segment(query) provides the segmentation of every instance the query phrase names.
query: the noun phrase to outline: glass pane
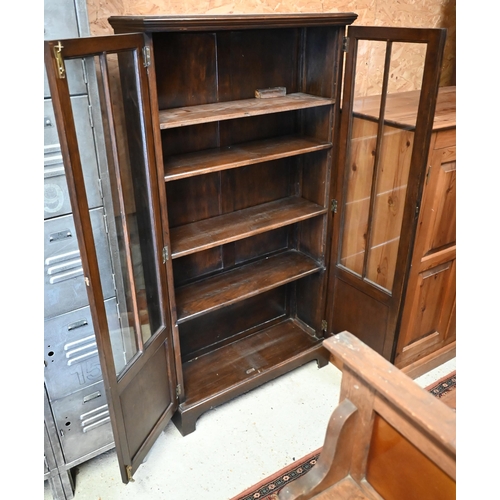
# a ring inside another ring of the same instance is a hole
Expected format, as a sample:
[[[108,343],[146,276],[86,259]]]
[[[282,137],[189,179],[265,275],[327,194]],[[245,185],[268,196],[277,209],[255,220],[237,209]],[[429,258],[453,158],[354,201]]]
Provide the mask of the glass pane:
[[[394,43],[391,47],[386,101],[383,116],[382,137],[378,151],[376,185],[375,184],[372,224],[370,235],[369,255],[367,261],[366,278],[388,291],[392,289],[397,259],[410,165],[413,149],[414,130],[417,112],[416,106],[412,113],[408,113],[407,103],[412,100],[418,103],[426,51],[426,45],[409,43]],[[406,77],[407,71],[414,75],[413,83]]]
[[[158,263],[152,229],[153,220],[147,186],[148,161],[146,154],[144,126],[141,111],[141,99],[139,81],[135,78],[130,78],[130,73],[122,80],[119,74],[126,68],[133,69],[137,63],[136,51],[124,51],[119,54],[112,54],[80,61],[95,78],[89,80],[98,82],[96,88],[89,91],[91,120],[95,143],[91,145],[79,141],[78,145],[84,172],[88,166],[84,159],[89,147],[97,146],[99,189],[102,193],[100,204],[90,209],[104,299],[114,301],[115,307],[107,307],[106,311],[116,373],[121,373],[133,360],[162,325],[156,267]],[[85,182],[87,199],[94,193],[96,186]],[[69,84],[72,77],[68,72]],[[126,81],[126,87],[121,85]]]
[[[348,149],[347,170],[347,187],[344,213],[345,215],[340,263],[347,268],[360,276],[363,274],[370,209],[371,194],[375,162],[375,153],[377,145],[378,118],[380,110],[380,100],[382,89],[382,77],[372,78],[368,76],[373,73],[380,76],[383,67],[386,42],[360,40],[358,44],[358,55],[356,63],[355,91],[354,110],[351,127],[351,141]]]
[[[359,40],[355,80],[355,93],[347,161],[347,183],[345,196],[344,225],[340,263],[355,274],[390,292],[393,285],[400,239],[408,178],[413,148],[414,131],[417,108],[416,104],[411,107],[409,103],[418,103],[426,48],[425,44],[393,43]]]

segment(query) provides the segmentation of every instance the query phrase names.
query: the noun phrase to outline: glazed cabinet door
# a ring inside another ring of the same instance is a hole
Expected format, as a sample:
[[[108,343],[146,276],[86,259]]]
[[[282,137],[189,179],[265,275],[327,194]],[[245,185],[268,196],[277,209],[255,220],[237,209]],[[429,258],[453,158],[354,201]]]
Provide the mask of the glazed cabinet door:
[[[177,407],[173,344],[171,332],[159,207],[148,73],[149,49],[142,34],[49,41],[45,43],[45,59],[74,217],[84,275],[107,396],[117,454],[123,481],[128,482]],[[87,202],[89,188],[82,173],[83,153],[75,125],[69,90],[71,75],[65,68],[70,60],[82,65],[85,72],[95,72],[99,88],[99,102],[88,102],[92,112],[91,128],[101,146],[99,172],[105,211],[101,221],[97,225]],[[112,280],[116,291],[113,318],[118,314],[118,322],[108,317],[109,306],[104,304],[103,281],[109,281],[109,267],[103,264],[111,261]],[[104,232],[109,244],[109,256],[96,251],[95,239]],[[68,254],[67,261],[75,257]],[[68,265],[64,260],[59,266]]]
[[[350,331],[387,359],[392,358],[402,296],[407,276],[430,140],[446,30],[429,29],[349,27],[346,48],[347,52],[338,154],[338,174],[334,197],[334,222],[328,306],[330,332],[337,333],[343,330]],[[420,84],[411,84],[405,77],[408,70],[420,76]],[[416,97],[418,110],[408,109],[408,102]],[[418,67],[408,68],[409,61],[418,61]]]

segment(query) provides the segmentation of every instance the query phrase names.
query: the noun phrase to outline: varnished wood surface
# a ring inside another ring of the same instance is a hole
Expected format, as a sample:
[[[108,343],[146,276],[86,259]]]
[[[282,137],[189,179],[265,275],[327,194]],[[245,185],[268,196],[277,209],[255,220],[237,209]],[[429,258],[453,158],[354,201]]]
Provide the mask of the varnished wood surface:
[[[414,445],[404,438],[401,434],[378,415],[375,415],[375,419],[366,476],[369,483],[386,500],[418,500],[427,499],[456,500],[456,482],[442,470]]]
[[[112,16],[107,20],[116,33],[148,31],[146,32],[167,31],[194,31],[244,29],[297,27],[314,26],[342,26],[350,24],[355,21],[358,15],[351,12],[345,13],[305,13],[251,14],[211,15],[146,16]]]
[[[372,495],[364,490],[350,477],[346,477],[314,497],[315,500],[338,500],[342,499],[355,500],[381,500],[379,496]]]
[[[317,346],[320,341],[307,333],[294,320],[288,320],[275,326],[266,329],[183,364],[183,368],[185,380],[186,398],[183,406],[189,406],[226,390],[232,386],[240,384],[261,374]]]
[[[178,319],[179,323],[244,299],[256,295],[319,271],[322,267],[314,260],[299,252],[292,250],[276,255],[242,266],[211,278],[182,287],[176,291]]]
[[[332,356],[333,362],[342,369],[342,379],[340,401],[329,420],[322,452],[316,465],[311,472],[285,486],[278,495],[279,500],[339,499],[416,500],[428,499],[453,500],[456,495],[456,413],[408,377],[349,332],[344,331],[322,342]]]
[[[255,164],[330,148],[333,144],[308,137],[292,136],[287,136],[233,145],[223,148],[213,149],[167,157],[165,161],[165,181],[171,181],[197,175]]]
[[[429,393],[424,391],[407,376],[382,357],[373,356],[373,350],[353,336],[343,332],[324,341],[325,347],[331,352],[334,357],[338,357],[343,365],[355,370],[359,377],[364,380],[378,392],[424,429],[438,440],[444,442],[447,449],[452,453],[456,453],[456,421],[455,414],[441,402]],[[422,408],[425,408],[425,418],[422,414]]]
[[[385,113],[385,119],[396,126],[415,128],[420,91],[416,90],[415,91],[401,92],[392,94],[388,94]],[[441,87],[438,92],[433,128],[434,131],[456,126],[456,86]],[[369,96],[362,98],[357,98],[354,102],[354,112],[358,115],[377,119],[379,115],[380,100],[380,96]]]
[[[278,200],[230,213],[171,229],[172,258],[176,258],[223,244],[301,221],[327,212],[326,208],[298,197],[291,197]]]
[[[281,97],[266,99],[253,98],[240,100],[181,107],[159,111],[160,128],[165,129],[232,119],[303,109],[334,104],[335,99],[324,98],[297,92]]]
[[[456,340],[456,154],[456,129],[440,130],[433,134],[428,162],[426,182],[424,188],[412,258],[412,261],[394,364],[400,369],[434,353],[439,356],[439,350]]]

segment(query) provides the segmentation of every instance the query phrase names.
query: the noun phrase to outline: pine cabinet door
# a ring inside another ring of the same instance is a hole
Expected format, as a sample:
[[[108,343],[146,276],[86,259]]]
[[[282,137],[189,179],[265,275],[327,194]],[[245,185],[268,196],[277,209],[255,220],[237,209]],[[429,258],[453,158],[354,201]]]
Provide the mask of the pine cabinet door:
[[[403,367],[454,341],[456,336],[455,306],[456,300],[456,150],[455,129],[435,133],[432,142],[433,146],[429,158],[428,170],[412,263],[395,362],[397,366]]]

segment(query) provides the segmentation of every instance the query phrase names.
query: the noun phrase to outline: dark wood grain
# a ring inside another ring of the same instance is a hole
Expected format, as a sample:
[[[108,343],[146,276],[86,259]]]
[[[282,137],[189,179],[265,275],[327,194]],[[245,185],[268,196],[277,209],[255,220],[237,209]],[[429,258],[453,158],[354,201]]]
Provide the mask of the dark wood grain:
[[[289,317],[289,311],[287,307],[287,301],[289,295],[288,285],[285,285],[234,304],[180,324],[179,331],[182,359],[183,363],[197,357],[208,353],[216,349],[257,332]]]
[[[165,181],[171,181],[193,176],[254,164],[331,148],[331,143],[317,140],[313,138],[294,136],[275,138],[234,145],[223,148],[213,149],[167,157],[165,161]]]
[[[245,299],[318,271],[322,268],[316,261],[296,251],[289,251],[235,269],[200,282],[180,288],[176,293],[179,323],[241,300]]]
[[[325,213],[326,208],[297,197],[292,197],[271,202],[193,223],[171,229],[172,258],[176,258],[260,233],[307,219]]]
[[[116,33],[135,32],[189,31],[222,30],[267,28],[329,26],[336,26],[343,27],[355,21],[359,15],[349,12],[347,13],[295,13],[273,14],[242,14],[220,15],[189,15],[167,16],[111,16],[108,20]]]
[[[186,395],[185,407],[227,390],[231,386],[241,384],[246,380],[254,378],[260,374],[318,345],[319,340],[312,337],[307,333],[293,320],[288,320],[270,328],[266,329],[256,334],[240,340],[213,352],[200,357],[183,365],[185,377]]]
[[[159,127],[163,129],[193,125],[200,123],[207,123],[216,121],[290,111],[334,104],[334,99],[323,98],[302,93],[294,93],[283,97],[279,97],[262,100],[256,98],[183,107],[164,110],[160,110],[159,114],[160,122]]]

